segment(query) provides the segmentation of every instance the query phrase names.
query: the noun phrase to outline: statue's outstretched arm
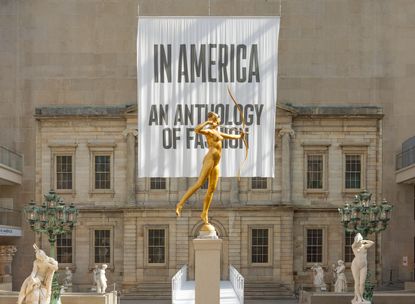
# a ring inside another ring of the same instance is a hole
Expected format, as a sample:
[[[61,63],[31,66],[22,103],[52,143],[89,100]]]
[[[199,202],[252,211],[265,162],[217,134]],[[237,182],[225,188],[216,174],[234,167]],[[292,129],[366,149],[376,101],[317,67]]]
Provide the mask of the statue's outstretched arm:
[[[241,130],[240,129],[240,134],[236,135],[237,134],[231,134],[220,132],[220,135],[225,139],[239,139],[244,137],[245,135],[245,133]]]

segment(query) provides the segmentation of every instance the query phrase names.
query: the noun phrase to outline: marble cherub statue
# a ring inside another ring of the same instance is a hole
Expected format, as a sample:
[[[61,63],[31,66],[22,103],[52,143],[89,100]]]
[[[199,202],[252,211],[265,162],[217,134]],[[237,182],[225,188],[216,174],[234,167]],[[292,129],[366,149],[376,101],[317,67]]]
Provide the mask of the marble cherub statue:
[[[337,292],[346,292],[347,290],[347,282],[345,274],[345,267],[344,262],[343,260],[339,260],[337,263],[337,267],[335,268],[336,274],[336,278],[334,287],[334,291]]]
[[[44,251],[38,248],[36,244],[32,245],[35,250],[36,259],[33,263],[33,268],[31,274],[26,278],[21,287],[19,294],[17,304],[49,304],[50,302],[52,285],[52,281],[54,273],[58,270],[58,262],[54,259],[46,255]]]
[[[107,264],[103,264],[98,270],[97,275],[97,293],[105,293],[107,286],[107,280],[105,271],[107,268],[108,267]]]
[[[68,268],[70,267],[65,267],[65,276],[63,284],[66,290],[67,288],[72,286],[72,277],[73,275],[70,269]]]
[[[97,280],[98,274],[99,268],[98,270],[98,265],[95,265],[92,271],[92,275],[93,283],[91,289],[91,291],[96,291],[97,289]]]
[[[313,271],[314,278],[313,280],[313,284],[317,292],[318,291],[326,290],[326,285],[324,279],[324,271],[320,264],[314,264],[311,268]]]

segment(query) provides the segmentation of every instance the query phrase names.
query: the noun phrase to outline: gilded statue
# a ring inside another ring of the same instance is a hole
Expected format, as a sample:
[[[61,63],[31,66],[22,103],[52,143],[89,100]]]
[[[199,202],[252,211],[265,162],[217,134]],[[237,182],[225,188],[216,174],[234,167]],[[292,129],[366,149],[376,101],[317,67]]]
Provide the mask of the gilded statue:
[[[222,149],[222,141],[226,139],[243,139],[245,143],[245,133],[243,129],[239,129],[239,134],[229,134],[221,132],[218,128],[221,121],[219,115],[213,112],[209,112],[207,121],[204,122],[195,127],[195,131],[197,134],[201,134],[205,136],[208,146],[208,151],[204,158],[202,168],[196,183],[189,188],[176,206],[176,215],[180,216],[183,207],[185,203],[204,183],[208,178],[208,187],[203,204],[203,210],[200,217],[204,223],[203,231],[213,231],[215,230],[213,226],[209,224],[208,213],[210,207],[214,192],[216,188],[219,177],[219,172]]]

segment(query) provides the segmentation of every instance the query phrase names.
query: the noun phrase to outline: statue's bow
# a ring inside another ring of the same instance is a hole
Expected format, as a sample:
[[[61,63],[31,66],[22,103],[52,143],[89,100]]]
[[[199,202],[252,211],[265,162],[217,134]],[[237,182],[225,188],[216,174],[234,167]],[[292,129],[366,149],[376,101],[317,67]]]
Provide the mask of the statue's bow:
[[[246,136],[245,127],[246,129],[246,124],[244,114],[239,103],[238,103],[236,99],[233,95],[231,91],[229,86],[227,87],[228,93],[238,110],[240,114],[242,122],[242,132],[245,133],[243,137],[243,140],[245,148],[245,159],[242,161],[241,162],[238,171],[238,179],[240,179],[240,172],[243,165],[247,159],[248,155],[249,145],[248,147],[248,142]]]

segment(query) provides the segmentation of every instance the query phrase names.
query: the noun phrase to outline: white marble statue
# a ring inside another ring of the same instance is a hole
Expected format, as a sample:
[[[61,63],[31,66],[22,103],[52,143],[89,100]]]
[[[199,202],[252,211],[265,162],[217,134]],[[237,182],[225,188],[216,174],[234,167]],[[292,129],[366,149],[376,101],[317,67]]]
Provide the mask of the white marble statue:
[[[353,304],[362,304],[370,303],[370,301],[364,300],[363,295],[365,286],[365,282],[367,274],[367,249],[371,247],[375,243],[372,241],[363,239],[362,235],[359,232],[355,237],[352,245],[352,249],[355,256],[352,262],[351,267],[352,272],[354,281],[354,297],[351,302]]]
[[[316,290],[317,291],[321,291],[326,290],[326,285],[324,279],[324,271],[320,264],[314,264],[311,268],[313,271],[314,278],[313,283]]]
[[[347,290],[347,282],[345,274],[345,268],[344,261],[340,260],[336,263],[339,265],[335,268],[336,274],[336,278],[334,291],[337,292],[346,292]]]
[[[92,271],[93,284],[91,288],[91,291],[97,291],[98,271],[99,273],[98,265],[95,265],[93,270]]]
[[[51,296],[52,281],[54,273],[58,270],[58,262],[54,259],[46,255],[44,251],[39,249],[35,243],[33,247],[35,250],[36,255],[36,259],[33,263],[33,268],[31,274],[26,278],[21,287],[19,294],[17,304],[49,304]]]
[[[71,270],[70,271],[69,267],[65,267],[65,276],[63,286],[64,284],[65,289],[66,289],[72,286],[72,275],[73,277]]]
[[[332,264],[331,267],[331,283],[332,281],[333,288],[333,290],[335,285],[336,279],[336,264]]]
[[[106,276],[105,271],[108,266],[105,264],[104,263],[98,271],[97,282],[97,293],[105,293],[107,286],[107,280]]]

